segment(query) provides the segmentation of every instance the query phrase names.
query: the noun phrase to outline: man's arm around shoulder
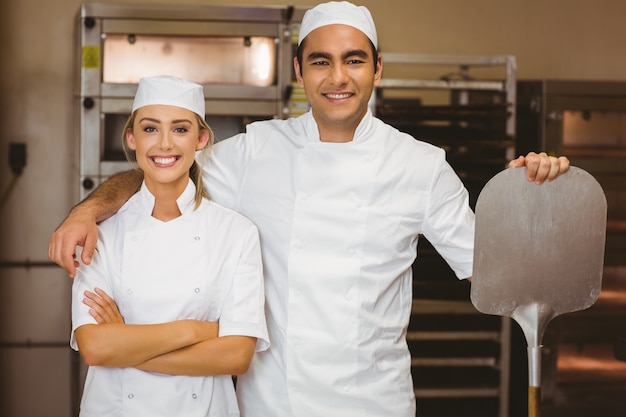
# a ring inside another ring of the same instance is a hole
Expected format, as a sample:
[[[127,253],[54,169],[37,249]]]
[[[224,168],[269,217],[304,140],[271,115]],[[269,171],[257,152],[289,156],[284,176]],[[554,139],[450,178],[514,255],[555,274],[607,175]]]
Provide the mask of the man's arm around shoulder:
[[[113,176],[98,187],[84,200],[73,208],[65,219],[54,232],[49,243],[48,254],[49,258],[65,269],[70,277],[74,277],[79,264],[75,256],[77,246],[83,247],[81,258],[83,263],[89,264],[93,255],[98,236],[97,223],[113,215],[139,188],[143,179],[143,173],[138,169],[117,174]]]

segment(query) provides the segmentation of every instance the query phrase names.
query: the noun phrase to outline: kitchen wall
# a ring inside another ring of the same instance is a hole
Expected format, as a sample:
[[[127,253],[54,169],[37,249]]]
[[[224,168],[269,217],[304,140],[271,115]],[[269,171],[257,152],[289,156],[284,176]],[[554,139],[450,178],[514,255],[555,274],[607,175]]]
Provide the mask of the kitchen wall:
[[[60,269],[47,262],[47,245],[50,234],[78,198],[78,160],[73,97],[76,52],[74,35],[80,2],[76,0],[22,0],[13,2],[3,1],[0,10],[0,202],[0,384],[0,416],[69,416],[75,399],[71,397],[72,361],[76,359],[67,346],[69,330],[69,293],[71,282]],[[514,54],[518,61],[518,78],[626,80],[626,57],[622,43],[626,36],[626,3],[609,0],[584,1],[580,0],[447,0],[363,0],[361,4],[368,6],[377,20],[381,53],[394,52],[478,55]],[[8,164],[9,143],[26,144],[27,162],[22,174],[14,178]],[[186,1],[195,4],[238,4],[261,5],[269,2],[258,0]],[[299,0],[272,0],[271,4],[304,6],[314,2]],[[168,3],[164,1],[136,1],[132,3]]]

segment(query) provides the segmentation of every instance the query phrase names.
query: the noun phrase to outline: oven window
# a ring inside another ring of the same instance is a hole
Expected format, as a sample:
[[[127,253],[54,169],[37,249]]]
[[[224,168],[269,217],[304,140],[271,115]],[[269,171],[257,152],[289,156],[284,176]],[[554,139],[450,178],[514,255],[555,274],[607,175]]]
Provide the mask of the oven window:
[[[568,148],[609,149],[617,150],[622,149],[626,149],[626,113],[613,111],[563,111],[563,147]]]
[[[137,84],[140,77],[156,75],[175,75],[202,84],[229,84],[267,87],[276,84],[277,45],[272,37],[185,37],[105,34],[103,52],[103,82],[112,83]]]

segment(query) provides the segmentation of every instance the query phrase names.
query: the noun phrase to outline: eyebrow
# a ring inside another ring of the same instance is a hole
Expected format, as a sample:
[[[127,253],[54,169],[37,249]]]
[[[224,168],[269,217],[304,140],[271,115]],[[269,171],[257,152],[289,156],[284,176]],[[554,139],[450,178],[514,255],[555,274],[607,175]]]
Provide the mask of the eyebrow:
[[[141,123],[142,122],[146,122],[161,123],[161,120],[148,117],[144,117],[138,121]],[[179,119],[171,121],[173,124],[178,123],[187,123],[191,124],[192,122],[191,120],[187,119]]]
[[[347,51],[342,54],[342,59],[346,59],[350,57],[359,57],[364,59],[369,58],[368,53],[364,50],[360,49],[351,50]],[[330,60],[332,58],[331,54],[324,52],[312,52],[307,56],[307,60],[310,61],[320,59],[326,59]]]

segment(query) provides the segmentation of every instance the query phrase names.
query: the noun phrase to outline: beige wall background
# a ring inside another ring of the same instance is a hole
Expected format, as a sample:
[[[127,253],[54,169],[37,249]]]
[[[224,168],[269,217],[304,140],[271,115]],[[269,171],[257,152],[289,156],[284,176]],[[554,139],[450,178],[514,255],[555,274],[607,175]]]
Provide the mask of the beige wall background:
[[[21,0],[1,2],[0,10],[0,192],[4,193],[11,179],[8,161],[8,143],[18,142],[27,144],[27,164],[0,211],[0,267],[0,375],[5,399],[0,398],[0,415],[12,415],[10,411],[21,407],[19,415],[68,415],[70,400],[67,393],[70,379],[67,340],[69,329],[69,280],[59,268],[45,265],[34,267],[6,267],[7,263],[47,262],[47,245],[50,234],[78,198],[78,139],[74,132],[73,95],[76,49],[74,45],[75,19],[81,3],[76,0]],[[613,0],[361,0],[361,4],[369,7],[377,23],[381,53],[390,52],[474,55],[516,55],[518,64],[518,78],[626,80],[625,26],[626,2]],[[189,4],[310,5],[315,1],[187,0]],[[28,343],[57,344],[57,348],[41,356]],[[137,4],[167,3],[159,0],[134,0]]]

